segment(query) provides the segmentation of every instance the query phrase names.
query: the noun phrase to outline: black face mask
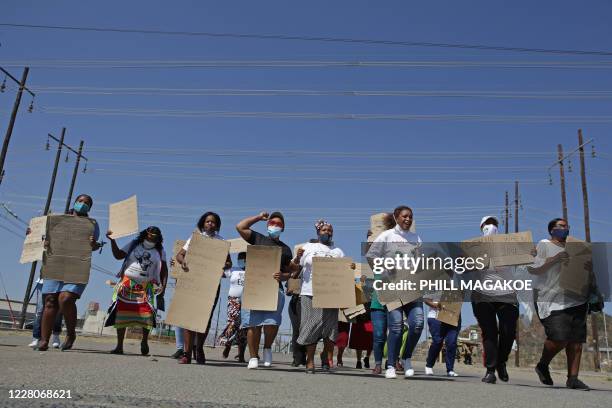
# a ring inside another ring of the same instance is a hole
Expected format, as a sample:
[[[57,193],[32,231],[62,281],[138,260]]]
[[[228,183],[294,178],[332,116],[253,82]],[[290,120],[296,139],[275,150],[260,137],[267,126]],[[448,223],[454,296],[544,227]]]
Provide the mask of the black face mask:
[[[329,245],[331,243],[332,237],[330,234],[323,234],[319,235],[319,242],[325,245]]]

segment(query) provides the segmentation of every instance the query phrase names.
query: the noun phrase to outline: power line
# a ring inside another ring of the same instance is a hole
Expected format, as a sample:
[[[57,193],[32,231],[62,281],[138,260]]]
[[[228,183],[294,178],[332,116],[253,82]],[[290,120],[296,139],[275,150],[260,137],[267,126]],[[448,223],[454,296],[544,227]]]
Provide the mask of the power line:
[[[403,41],[376,39],[365,39],[319,36],[305,36],[270,34],[251,34],[193,31],[178,31],[143,29],[134,29],[103,27],[69,26],[59,25],[43,25],[8,23],[0,23],[0,26],[15,28],[73,31],[106,32],[114,33],[147,34],[178,36],[244,39],[299,41],[379,45],[418,47],[431,47],[447,49],[469,49],[485,51],[495,51],[554,54],[612,56],[612,51],[598,50],[556,49],[502,46],[478,44],[425,42],[421,41]]]
[[[47,106],[40,109],[46,114],[65,115],[94,116],[158,117],[224,118],[263,118],[272,119],[361,120],[419,121],[436,121],[506,123],[603,123],[612,123],[612,115],[494,115],[472,114],[396,114],[374,113],[332,113],[310,112],[220,111],[165,109],[123,108],[77,107]]]

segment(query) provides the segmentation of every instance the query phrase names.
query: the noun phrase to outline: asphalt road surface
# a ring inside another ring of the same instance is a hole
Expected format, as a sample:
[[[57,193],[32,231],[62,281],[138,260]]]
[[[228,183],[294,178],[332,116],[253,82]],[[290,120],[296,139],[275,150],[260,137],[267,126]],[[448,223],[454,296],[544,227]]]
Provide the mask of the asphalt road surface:
[[[456,369],[461,376],[453,379],[446,378],[443,365],[434,367],[439,376],[424,377],[423,363],[415,363],[417,375],[409,380],[399,376],[394,381],[371,375],[369,370],[354,370],[355,360],[345,359],[346,367],[327,373],[305,374],[302,368],[291,368],[286,355],[275,355],[274,367],[251,370],[233,360],[222,360],[219,349],[207,349],[207,365],[181,366],[167,356],[174,352],[173,346],[151,342],[151,357],[139,356],[139,342],[126,340],[126,356],[108,355],[114,344],[114,339],[104,338],[78,337],[74,350],[39,352],[28,348],[29,334],[0,330],[0,407],[172,407],[338,407],[349,406],[372,407],[536,407],[612,407],[612,375],[585,373],[580,377],[594,389],[588,392],[565,389],[565,373],[554,372],[555,387],[541,385],[532,369],[510,369],[511,382],[488,385],[481,383],[482,368],[457,365]],[[72,399],[10,399],[10,390],[70,390]]]

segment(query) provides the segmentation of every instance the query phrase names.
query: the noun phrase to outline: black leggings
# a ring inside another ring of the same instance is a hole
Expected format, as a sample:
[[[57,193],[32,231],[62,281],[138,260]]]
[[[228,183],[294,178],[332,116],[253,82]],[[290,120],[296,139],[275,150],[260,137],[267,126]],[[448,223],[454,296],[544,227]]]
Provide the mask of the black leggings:
[[[473,312],[481,329],[485,356],[485,365],[488,371],[494,371],[496,367],[507,362],[510,353],[515,339],[517,322],[519,315],[519,310],[516,304],[501,302],[472,302]]]

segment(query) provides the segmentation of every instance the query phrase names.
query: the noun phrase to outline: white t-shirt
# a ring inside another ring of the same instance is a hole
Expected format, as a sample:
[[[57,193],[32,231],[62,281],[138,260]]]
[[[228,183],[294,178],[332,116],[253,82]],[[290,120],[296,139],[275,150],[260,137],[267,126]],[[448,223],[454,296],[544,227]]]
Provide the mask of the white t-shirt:
[[[314,257],[329,257],[340,258],[344,257],[344,252],[339,248],[326,246],[320,243],[308,243],[303,246],[304,252],[299,264],[302,266],[302,284],[300,294],[301,295],[313,296],[312,283],[312,263]]]
[[[534,286],[538,291],[537,303],[538,309],[538,314],[541,319],[545,319],[554,311],[563,310],[586,303],[588,299],[562,289],[560,285],[560,279],[561,263],[556,263],[549,267],[547,271],[539,275],[534,275]],[[545,263],[546,259],[554,256],[561,252],[565,251],[564,247],[557,245],[548,239],[543,239],[538,244],[536,248],[537,252],[533,266],[538,268]]]
[[[142,244],[138,244],[129,254],[125,264],[124,276],[128,277],[138,283],[154,282],[161,283],[160,275],[162,263],[166,261],[166,255],[164,250],[161,251],[161,258],[159,252],[156,248],[146,249]],[[130,243],[120,249],[127,254],[131,245]]]
[[[224,240],[224,238],[218,234],[212,235],[210,235],[203,231],[199,231],[202,236],[208,237],[210,238]],[[192,236],[190,234],[190,236],[186,241],[184,247],[183,245],[183,250],[187,251],[189,247],[191,240]]]
[[[233,297],[241,297],[243,292],[245,271],[242,269],[234,267],[230,269],[224,269],[224,277],[229,278],[230,286],[228,296]]]
[[[422,246],[422,241],[419,235],[415,233],[401,229],[398,225],[393,228],[384,231],[375,239],[366,255],[367,258],[394,258],[397,254],[401,255],[405,254],[411,257],[416,257],[418,248]]]

